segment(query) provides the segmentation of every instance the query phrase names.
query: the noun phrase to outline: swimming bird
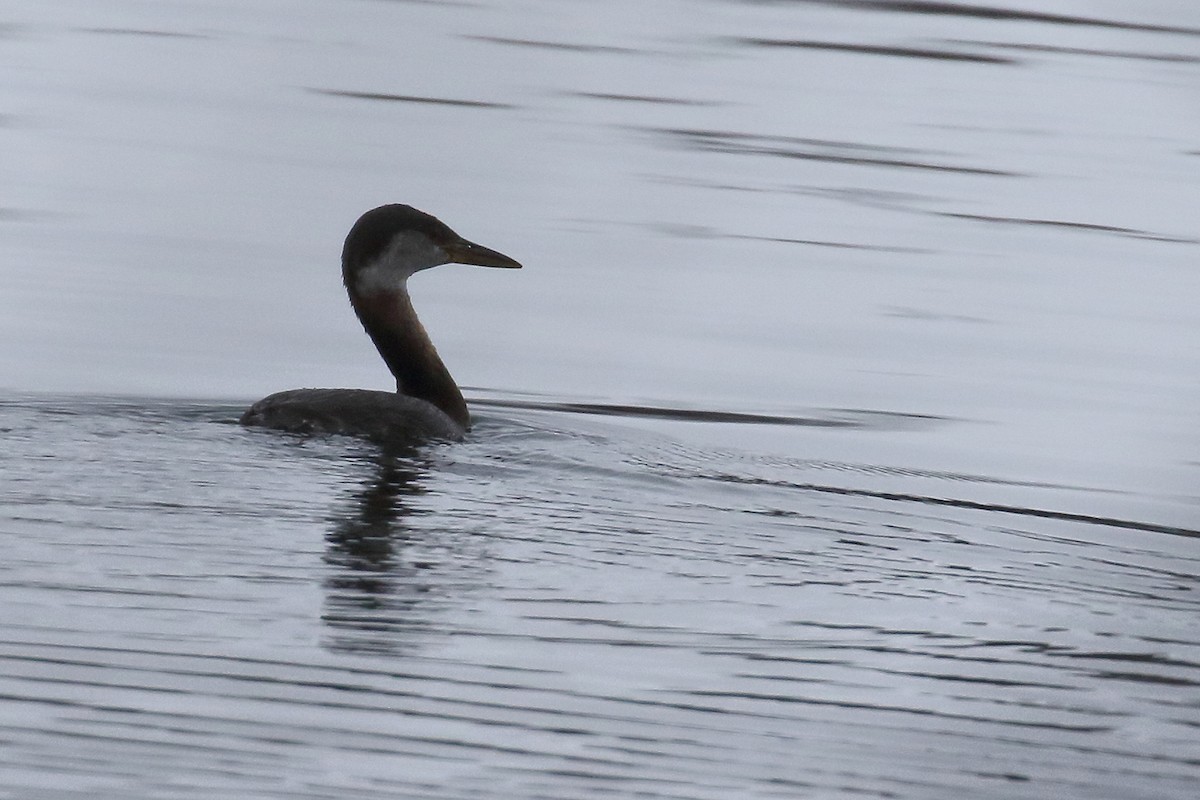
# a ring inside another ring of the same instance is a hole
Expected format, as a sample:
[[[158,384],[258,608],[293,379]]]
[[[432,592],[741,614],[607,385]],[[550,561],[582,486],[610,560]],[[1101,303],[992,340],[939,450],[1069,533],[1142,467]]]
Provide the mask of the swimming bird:
[[[396,381],[396,392],[349,389],[297,389],[273,394],[255,403],[240,418],[243,425],[268,427],[303,433],[344,433],[379,440],[462,439],[471,423],[465,400],[417,316],[408,293],[407,280],[416,272],[443,264],[456,263],[505,268],[521,268],[521,264],[506,255],[464,239],[437,218],[404,204],[388,204],[367,212],[360,217],[347,235],[342,252],[342,276],[352,307]]]

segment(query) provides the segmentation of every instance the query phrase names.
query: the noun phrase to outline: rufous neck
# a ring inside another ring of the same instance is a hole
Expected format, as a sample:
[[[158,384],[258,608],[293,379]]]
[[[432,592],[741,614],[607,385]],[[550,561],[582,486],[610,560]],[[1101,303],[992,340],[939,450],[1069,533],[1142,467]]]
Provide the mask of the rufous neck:
[[[465,400],[417,316],[405,287],[374,290],[368,293],[350,290],[350,300],[359,319],[396,380],[398,393],[426,400],[440,409],[465,429],[470,427],[470,419]]]

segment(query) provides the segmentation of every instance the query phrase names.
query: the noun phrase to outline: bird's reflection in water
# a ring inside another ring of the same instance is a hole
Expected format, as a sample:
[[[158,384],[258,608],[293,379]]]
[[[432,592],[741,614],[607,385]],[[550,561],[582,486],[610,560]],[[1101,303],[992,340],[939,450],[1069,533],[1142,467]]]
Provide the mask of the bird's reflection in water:
[[[331,516],[324,561],[334,570],[325,582],[325,609],[323,618],[327,631],[326,647],[340,652],[396,652],[411,647],[414,638],[412,634],[429,628],[419,608],[431,585],[426,576],[432,565],[421,561],[412,551],[422,549],[407,521],[416,513],[410,500],[424,492],[421,482],[426,470],[415,448],[393,448],[380,451],[369,464],[372,470],[348,499],[347,505]]]

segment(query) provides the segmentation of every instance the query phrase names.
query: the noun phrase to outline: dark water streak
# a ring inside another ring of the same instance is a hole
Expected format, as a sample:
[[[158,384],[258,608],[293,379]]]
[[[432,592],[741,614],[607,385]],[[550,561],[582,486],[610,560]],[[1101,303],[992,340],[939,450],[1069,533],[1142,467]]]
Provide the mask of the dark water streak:
[[[992,6],[943,2],[875,0],[798,0],[798,2],[865,10],[878,12],[957,17],[999,21],[1016,21],[1050,25],[1108,28],[1116,30],[1200,36],[1200,29],[1140,23],[1091,17],[1049,13]]]

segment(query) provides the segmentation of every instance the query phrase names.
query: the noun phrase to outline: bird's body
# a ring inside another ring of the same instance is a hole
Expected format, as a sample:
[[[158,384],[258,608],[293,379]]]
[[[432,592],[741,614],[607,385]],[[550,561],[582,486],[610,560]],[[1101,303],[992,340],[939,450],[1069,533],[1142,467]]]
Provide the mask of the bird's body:
[[[249,426],[263,426],[302,434],[348,434],[380,441],[404,441],[422,439],[460,440],[465,432],[465,428],[429,402],[402,394],[376,390],[350,389],[296,389],[275,393],[257,402],[242,415],[241,424]]]
[[[470,426],[470,417],[462,395],[415,313],[407,289],[407,279],[418,271],[449,262],[519,269],[520,264],[507,256],[463,239],[434,217],[404,205],[386,205],[366,213],[353,225],[341,254],[343,278],[354,311],[396,380],[397,393],[351,389],[300,389],[276,393],[260,400],[243,414],[241,423],[306,433],[344,433],[380,440],[461,439]]]

